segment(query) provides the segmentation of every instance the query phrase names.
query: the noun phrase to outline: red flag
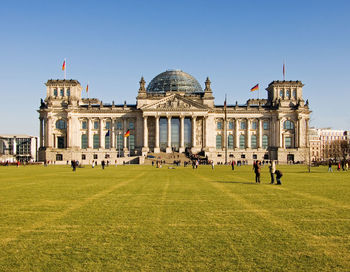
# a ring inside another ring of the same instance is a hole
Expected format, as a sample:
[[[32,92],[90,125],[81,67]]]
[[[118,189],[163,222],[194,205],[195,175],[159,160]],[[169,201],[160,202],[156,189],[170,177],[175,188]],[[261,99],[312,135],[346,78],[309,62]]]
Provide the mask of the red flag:
[[[88,83],[86,87],[86,91],[88,94]]]
[[[129,137],[130,135],[130,130],[126,130],[128,131],[124,134],[124,137]]]
[[[62,67],[63,72],[64,71],[66,67],[66,61],[64,60]]]

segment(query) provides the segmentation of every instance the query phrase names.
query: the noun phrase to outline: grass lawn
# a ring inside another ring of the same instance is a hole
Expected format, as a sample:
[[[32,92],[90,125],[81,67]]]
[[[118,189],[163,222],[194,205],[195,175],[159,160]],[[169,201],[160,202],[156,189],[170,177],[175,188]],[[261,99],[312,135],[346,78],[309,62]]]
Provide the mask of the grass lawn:
[[[227,166],[216,166],[214,170],[207,166],[201,166],[196,170],[181,167],[174,169],[127,165],[118,167],[112,166],[105,169],[87,167],[78,169],[75,173],[67,166],[54,166],[0,167],[0,271],[350,271],[350,172],[327,173],[327,167],[312,168],[312,173],[306,173],[306,166],[285,166],[277,167],[283,171],[282,186],[270,185],[267,166],[262,170],[262,184],[256,186],[251,166],[242,166],[233,171]]]

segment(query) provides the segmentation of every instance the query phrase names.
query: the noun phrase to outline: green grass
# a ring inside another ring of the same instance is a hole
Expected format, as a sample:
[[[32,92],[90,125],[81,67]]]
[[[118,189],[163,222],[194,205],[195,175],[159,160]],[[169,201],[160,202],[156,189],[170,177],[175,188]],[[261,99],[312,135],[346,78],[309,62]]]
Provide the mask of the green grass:
[[[176,169],[157,169],[151,166],[111,166],[105,169],[86,167],[73,172],[68,166],[29,166],[25,167],[0,167],[0,271],[350,271],[350,172],[327,173],[327,167],[312,168],[313,173],[306,173],[306,166],[281,166],[283,173],[282,186],[270,185],[266,166],[262,172],[262,184],[256,186],[251,166],[239,167],[234,171],[225,166],[216,166],[215,170],[202,166],[196,170],[180,167]]]

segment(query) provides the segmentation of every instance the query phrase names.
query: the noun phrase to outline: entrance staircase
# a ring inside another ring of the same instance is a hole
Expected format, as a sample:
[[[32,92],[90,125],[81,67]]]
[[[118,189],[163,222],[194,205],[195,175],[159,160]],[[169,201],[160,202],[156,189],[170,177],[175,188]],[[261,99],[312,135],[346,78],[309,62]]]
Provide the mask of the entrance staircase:
[[[161,152],[159,153],[148,153],[148,154],[145,159],[144,162],[145,165],[151,165],[153,160],[154,163],[156,163],[156,161],[165,161],[166,164],[173,165],[174,163],[174,161],[180,161],[180,165],[182,165],[183,167],[184,162],[190,162],[190,159],[186,157],[187,156],[183,153],[176,152],[170,153]]]

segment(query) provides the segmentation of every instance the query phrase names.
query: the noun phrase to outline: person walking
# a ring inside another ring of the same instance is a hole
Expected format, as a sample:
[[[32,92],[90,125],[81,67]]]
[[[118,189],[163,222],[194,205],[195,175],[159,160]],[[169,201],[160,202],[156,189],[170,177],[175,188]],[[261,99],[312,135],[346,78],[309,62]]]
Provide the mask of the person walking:
[[[332,164],[330,159],[329,162],[328,167],[329,165],[328,170],[328,172],[333,172],[332,168]]]
[[[232,170],[234,171],[235,162],[236,161],[232,160],[231,165]]]
[[[255,182],[260,184],[260,179],[261,167],[261,163],[258,159],[255,163],[254,161],[253,167],[255,174]]]
[[[73,160],[71,162],[71,166],[72,166],[74,173],[76,170],[76,164],[75,160]]]
[[[348,167],[349,167],[348,161],[346,161],[345,164],[345,171],[348,171]]]
[[[212,159],[211,164],[212,170],[214,170],[214,161]]]
[[[95,161],[93,159],[92,164],[92,168],[96,167],[95,166]]]
[[[276,170],[275,163],[272,159],[270,162],[271,163],[269,167],[269,170],[271,178],[271,182],[269,183],[274,184],[274,175]]]
[[[102,160],[101,164],[103,171],[105,167],[105,162],[106,161]]]
[[[341,166],[340,162],[338,162],[337,171],[340,171]]]

